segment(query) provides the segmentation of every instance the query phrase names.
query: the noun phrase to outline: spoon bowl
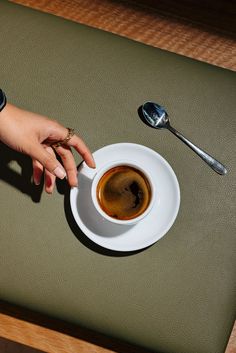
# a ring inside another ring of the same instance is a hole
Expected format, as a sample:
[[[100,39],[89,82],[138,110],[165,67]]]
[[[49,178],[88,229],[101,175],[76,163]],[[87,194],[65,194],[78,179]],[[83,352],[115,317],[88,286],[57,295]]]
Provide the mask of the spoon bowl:
[[[204,151],[191,142],[185,137],[170,125],[169,117],[164,107],[156,103],[151,102],[147,102],[142,105],[141,110],[141,117],[144,123],[149,126],[156,129],[167,129],[173,133],[177,137],[189,147],[199,156],[216,172],[221,175],[224,175],[228,172],[224,165]]]
[[[146,102],[142,107],[142,113],[146,123],[151,127],[157,129],[167,128],[167,126],[169,123],[169,118],[167,113],[163,107],[156,103],[148,102]]]

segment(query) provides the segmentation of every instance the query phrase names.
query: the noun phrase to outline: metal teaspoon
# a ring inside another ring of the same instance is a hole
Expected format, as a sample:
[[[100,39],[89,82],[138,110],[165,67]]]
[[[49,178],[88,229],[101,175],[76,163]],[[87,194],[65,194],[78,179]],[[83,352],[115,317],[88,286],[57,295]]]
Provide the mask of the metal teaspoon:
[[[156,103],[151,102],[147,102],[142,105],[142,117],[147,125],[153,128],[160,129],[166,128],[170,131],[188,146],[197,154],[216,172],[221,175],[225,175],[227,173],[227,169],[221,163],[204,151],[195,145],[186,138],[171,126],[169,120],[168,115],[164,108]]]

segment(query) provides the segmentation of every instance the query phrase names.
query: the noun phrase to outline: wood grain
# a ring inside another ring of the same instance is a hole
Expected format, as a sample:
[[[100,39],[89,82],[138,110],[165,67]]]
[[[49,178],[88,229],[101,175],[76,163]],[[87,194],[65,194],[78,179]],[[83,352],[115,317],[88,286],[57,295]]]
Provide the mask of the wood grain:
[[[106,348],[103,346],[107,344],[107,339],[100,337],[100,343],[90,343],[88,340],[88,333],[86,333],[85,338],[81,338],[81,329],[77,328],[77,331],[80,331],[80,338],[63,333],[58,330],[55,330],[43,327],[39,325],[4,314],[0,314],[0,337],[5,337],[4,341],[0,341],[0,349],[1,353],[57,353],[119,353],[149,353],[136,347],[127,346],[125,347],[124,343],[120,343],[113,341],[112,348]],[[236,325],[235,325],[225,353],[236,353]],[[90,340],[93,341],[92,332],[91,334]],[[20,343],[20,345],[14,344],[14,342]],[[75,328],[70,330],[73,332]]]
[[[44,352],[37,349],[32,348],[25,345],[20,344],[16,342],[11,341],[3,338],[0,338],[0,352],[3,353],[44,353]]]
[[[0,337],[34,348],[47,353],[150,353],[149,350],[143,349],[141,348],[98,333],[61,320],[55,319],[42,314],[1,301],[0,302]]]
[[[100,347],[85,341],[81,339],[77,339],[68,335],[63,334],[28,322],[11,317],[7,315],[0,314],[0,320],[1,324],[0,329],[0,335],[8,339],[40,350],[45,352],[56,353],[88,352],[95,353],[102,353],[115,352],[104,348],[101,349]]]
[[[132,1],[96,0],[92,1],[86,0],[57,0],[53,1],[45,0],[12,0],[13,2],[25,5],[97,28],[105,30],[144,43],[218,66],[236,71],[236,26],[235,24],[236,2],[232,1],[208,0],[204,2],[198,2],[195,0],[184,0],[180,1],[166,0]]]
[[[16,350],[8,351],[6,342],[2,344],[0,339],[0,353],[18,353],[17,349],[22,353],[109,353],[150,353],[150,351],[118,340],[84,328],[79,327],[79,326],[43,315],[24,308],[0,301],[0,337],[10,341],[8,345]],[[236,353],[236,322],[226,349],[225,353]],[[25,346],[17,347],[12,344],[13,341]],[[39,350],[39,352],[30,352],[29,347],[35,350]],[[5,346],[5,351],[3,350]]]

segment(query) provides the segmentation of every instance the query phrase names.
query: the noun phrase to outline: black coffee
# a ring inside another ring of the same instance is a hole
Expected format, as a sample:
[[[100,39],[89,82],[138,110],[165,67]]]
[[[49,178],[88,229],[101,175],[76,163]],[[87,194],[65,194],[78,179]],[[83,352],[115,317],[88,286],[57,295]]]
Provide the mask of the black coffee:
[[[145,175],[137,169],[130,166],[123,165],[110,168],[101,178],[97,186],[97,198],[100,206],[107,215],[120,220],[127,220],[135,218],[142,214],[147,208],[150,202],[151,196],[151,190],[150,185]]]

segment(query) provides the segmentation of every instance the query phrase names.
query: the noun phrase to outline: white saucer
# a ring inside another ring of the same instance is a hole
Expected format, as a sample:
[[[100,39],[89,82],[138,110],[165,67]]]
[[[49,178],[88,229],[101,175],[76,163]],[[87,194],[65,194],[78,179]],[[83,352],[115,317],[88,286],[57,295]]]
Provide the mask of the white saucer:
[[[120,143],[106,146],[96,151],[93,155],[98,169],[111,161],[126,159],[142,162],[143,169],[147,170],[152,177],[156,188],[156,202],[147,217],[131,227],[112,223],[102,218],[93,205],[91,197],[91,185],[93,177],[96,171],[90,168],[83,162],[79,168],[78,179],[79,187],[71,189],[70,196],[71,209],[76,222],[85,235],[94,242],[103,247],[111,250],[120,251],[135,251],[149,246],[154,243],[166,234],[173,224],[178,213],[180,202],[180,191],[178,181],[173,170],[165,159],[156,152],[144,146],[131,143]]]

